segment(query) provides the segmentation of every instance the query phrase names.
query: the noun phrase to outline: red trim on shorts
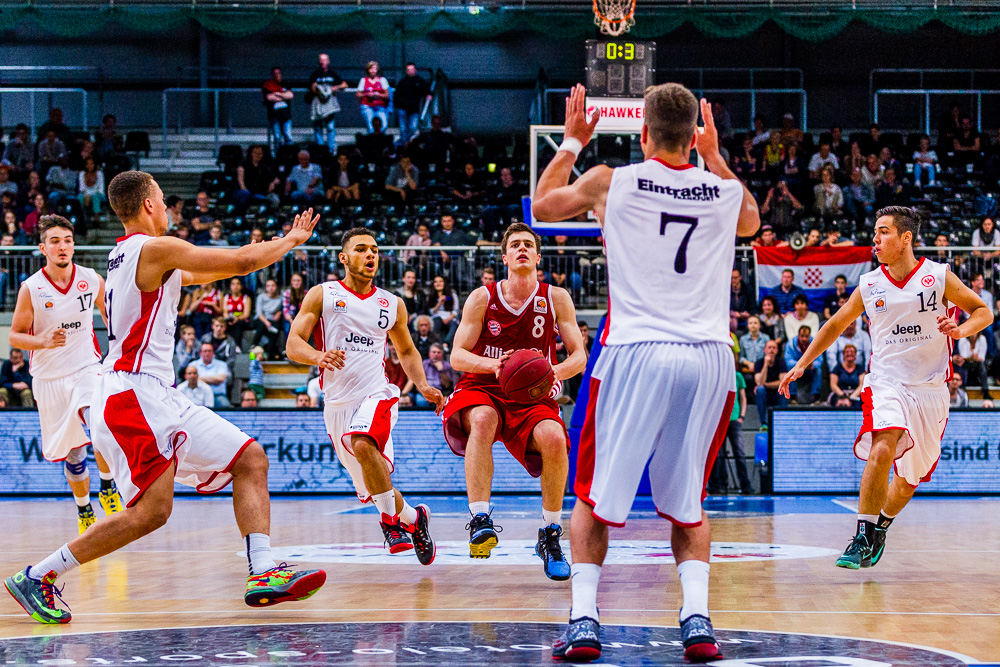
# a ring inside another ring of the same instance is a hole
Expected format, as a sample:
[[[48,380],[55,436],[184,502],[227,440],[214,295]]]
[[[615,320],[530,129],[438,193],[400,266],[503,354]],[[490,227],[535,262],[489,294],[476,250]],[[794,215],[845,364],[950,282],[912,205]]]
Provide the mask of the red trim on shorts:
[[[48,274],[44,266],[42,267],[41,272],[46,279],[57,291],[63,295],[67,294],[73,286],[75,282],[76,272],[76,266],[74,262],[73,266],[73,270],[70,281],[65,289],[62,288],[56,283],[52,279]]]
[[[864,389],[861,394],[863,415],[863,423],[855,442],[852,450],[856,458],[863,461],[869,460],[860,456],[857,451],[857,447],[863,436],[868,433],[872,434],[892,430],[897,430],[905,432],[909,438],[910,442],[910,446],[905,449],[894,457],[894,462],[898,460],[907,452],[915,446],[915,442],[912,437],[908,429],[904,427],[890,427],[877,429],[873,428],[873,400],[870,386]]]
[[[154,305],[157,311],[162,298],[163,288],[162,286],[154,292],[140,292],[141,297],[140,316],[133,325],[122,344],[120,357],[113,366],[113,371],[138,372],[137,361],[141,368],[141,355],[148,344],[148,338],[151,338],[151,326],[155,319]]]
[[[494,435],[494,443],[502,440],[503,422],[503,416],[494,402],[493,396],[484,390],[477,387],[472,387],[451,393],[442,412],[444,437],[453,453],[464,458],[469,435],[465,430],[462,420],[462,415],[466,409],[482,406],[491,407],[497,416],[497,425]]]
[[[86,406],[81,408],[80,408],[77,413],[79,420],[84,426],[88,426],[86,421],[84,417],[84,413],[87,408]]]
[[[110,396],[106,401],[104,417],[109,430],[127,459],[130,481],[139,490],[127,504],[129,508],[141,498],[148,487],[170,468],[176,458],[176,448],[171,458],[165,458],[160,451],[155,436],[145,418],[134,390],[129,390]]]
[[[204,488],[210,485],[215,480],[218,475],[229,473],[243,452],[255,439],[251,437],[242,445],[225,469],[221,471],[217,471],[212,474],[207,481],[195,487],[195,489],[198,493],[207,494],[215,493],[227,487],[232,481],[232,477],[222,486],[217,489],[209,491],[203,491]]]
[[[702,525],[703,521],[699,520],[698,522],[692,523],[687,523],[681,522],[669,515],[664,513],[657,510],[657,514],[661,517],[670,521],[674,525],[680,528],[694,528]]]
[[[595,504],[590,498],[578,494],[576,498],[591,507],[592,516],[599,522],[608,526],[620,528],[626,526],[625,522],[620,523],[612,522],[601,517],[593,511]]]
[[[657,157],[654,157],[650,159],[672,170],[679,171],[686,170],[694,167],[694,165],[689,163],[684,165],[674,165],[669,163],[662,159]]]
[[[888,271],[885,264],[881,264],[881,269],[886,278],[895,286],[901,289],[905,287],[908,282],[913,276],[924,264],[925,258],[921,257],[915,267],[907,275],[902,281],[898,281],[893,278]]]
[[[354,455],[348,436],[356,434],[369,436],[374,440],[380,453],[383,453],[391,433],[391,409],[398,402],[398,398],[380,400],[375,409],[371,425],[368,431],[347,431],[341,437],[341,442],[347,451]]]
[[[320,317],[319,317],[312,333],[314,345],[318,351],[325,352],[326,348],[325,340],[324,319],[322,313]],[[323,384],[324,369],[319,367],[319,383],[321,392],[324,389]]]
[[[595,416],[601,380],[591,377],[589,395],[584,424],[581,432],[578,450],[576,477],[574,484],[574,491],[578,497],[589,498],[593,481],[596,453]]]
[[[359,299],[364,300],[370,297],[376,293],[377,289],[372,285],[370,290],[367,294],[363,295],[355,291],[346,285],[342,280],[338,280],[341,286],[352,294],[359,298]]]
[[[98,359],[101,359],[102,353],[98,339],[95,332],[92,332],[92,338],[94,345],[96,355]]]
[[[725,439],[734,405],[735,399],[735,392],[728,392],[723,411],[708,454],[703,480],[703,488],[701,496],[701,503],[707,498],[707,484],[719,450]],[[683,524],[666,515],[662,515],[669,519],[674,523],[682,527],[691,527],[700,525],[701,521],[693,524]]]

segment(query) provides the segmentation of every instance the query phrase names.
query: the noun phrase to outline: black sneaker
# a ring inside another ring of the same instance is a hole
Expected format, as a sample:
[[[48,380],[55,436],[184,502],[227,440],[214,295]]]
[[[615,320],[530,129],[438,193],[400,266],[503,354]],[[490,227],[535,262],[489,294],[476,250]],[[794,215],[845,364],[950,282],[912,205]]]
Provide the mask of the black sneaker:
[[[716,640],[710,619],[704,616],[695,614],[680,623],[682,639],[685,651],[684,655],[687,660],[697,663],[714,661],[724,659]]]
[[[854,537],[842,556],[836,561],[836,566],[854,570],[871,567],[871,561],[872,549],[866,537],[862,534],[859,534]]]
[[[385,542],[389,549],[390,554],[398,554],[413,549],[414,546],[408,533],[402,528],[397,519],[395,523],[389,523],[384,521],[380,521],[380,525],[383,531]]]
[[[600,626],[597,620],[587,617],[583,617],[575,620],[571,620],[568,628],[558,639],[553,642],[552,651],[552,660],[557,661],[564,661],[581,663],[594,661],[601,657],[602,649],[600,638]]]
[[[412,541],[414,550],[419,562],[424,565],[430,565],[434,560],[436,553],[436,545],[429,531],[429,519],[431,513],[429,507],[425,504],[421,504],[415,507],[418,517],[414,525],[410,528]]]
[[[502,531],[502,527],[493,525],[491,514],[480,513],[473,516],[470,522],[466,527],[470,532],[470,558],[489,558],[491,550],[497,546],[498,540],[497,534]]]
[[[544,528],[540,528],[538,532],[538,540],[536,544],[536,554],[542,559],[545,575],[552,580],[561,581],[569,580],[570,574],[570,566],[563,554],[559,540],[562,534],[562,530],[560,526],[553,524]]]
[[[870,566],[874,567],[881,558],[884,551],[887,531],[888,529],[876,528],[873,533],[872,538],[870,562]]]

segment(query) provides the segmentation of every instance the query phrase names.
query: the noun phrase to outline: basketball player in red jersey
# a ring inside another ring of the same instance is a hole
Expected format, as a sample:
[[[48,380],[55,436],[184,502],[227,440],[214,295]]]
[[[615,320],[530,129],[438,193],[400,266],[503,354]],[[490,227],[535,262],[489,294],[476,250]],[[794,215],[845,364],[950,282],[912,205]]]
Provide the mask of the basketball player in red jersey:
[[[541,477],[543,527],[539,529],[536,553],[542,558],[545,575],[554,580],[568,580],[570,571],[559,544],[562,505],[568,470],[568,436],[557,405],[551,396],[530,404],[513,402],[501,391],[498,380],[501,365],[515,349],[537,349],[553,363],[556,382],[551,395],[558,394],[562,381],[581,373],[586,365],[586,350],[577,324],[574,303],[566,290],[537,281],[541,238],[525,223],[510,224],[502,239],[503,262],[508,268],[508,279],[474,290],[466,301],[451,356],[452,367],[464,373],[443,412],[445,438],[456,455],[464,456],[470,513],[470,556],[487,559],[497,543],[497,529],[491,519],[490,496],[493,472],[492,445],[499,440],[533,477]],[[555,342],[560,334],[568,354],[566,361],[555,365]]]

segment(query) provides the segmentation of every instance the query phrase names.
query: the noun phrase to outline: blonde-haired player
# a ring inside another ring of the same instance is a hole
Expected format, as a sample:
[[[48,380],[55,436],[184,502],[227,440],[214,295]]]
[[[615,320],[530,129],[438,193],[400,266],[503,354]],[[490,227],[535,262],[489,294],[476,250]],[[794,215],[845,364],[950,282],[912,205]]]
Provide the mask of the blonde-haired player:
[[[948,419],[950,403],[947,383],[952,374],[951,359],[953,342],[976,333],[993,323],[993,316],[986,304],[945,265],[914,256],[913,245],[919,234],[920,214],[911,208],[892,206],[878,210],[873,244],[881,267],[863,275],[847,303],[821,328],[798,362],[783,378],[778,389],[788,398],[788,386],[864,312],[869,317],[872,352],[862,391],[863,423],[853,448],[856,456],[866,462],[861,482],[857,531],[845,553],[836,561],[837,566],[852,569],[872,567],[880,560],[884,550],[887,528],[912,497],[918,485],[929,480],[941,454],[940,445]],[[960,326],[955,322],[953,304],[971,316]],[[895,470],[895,478],[888,484],[889,471]]]
[[[74,227],[65,217],[50,215],[39,218],[38,230],[40,241],[39,248],[46,261],[45,266],[21,284],[13,316],[9,340],[12,347],[30,351],[30,369],[41,428],[43,454],[46,460],[64,463],[65,473],[78,508],[78,525],[80,534],[96,521],[90,498],[90,480],[87,463],[87,447],[91,441],[84,430],[86,410],[90,407],[92,395],[99,381],[102,354],[93,328],[93,310],[96,305],[105,323],[104,280],[95,270],[74,264]],[[106,514],[122,511],[122,503],[108,465],[100,453],[94,452],[101,479],[99,499]]]

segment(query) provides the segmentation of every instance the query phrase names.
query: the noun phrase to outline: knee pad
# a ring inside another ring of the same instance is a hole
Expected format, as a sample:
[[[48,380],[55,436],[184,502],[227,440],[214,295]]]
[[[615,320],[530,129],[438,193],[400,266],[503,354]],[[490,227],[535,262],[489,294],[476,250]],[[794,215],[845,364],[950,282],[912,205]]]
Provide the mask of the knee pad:
[[[81,482],[89,479],[89,473],[87,467],[87,452],[86,447],[81,447],[71,450],[64,461],[66,478],[71,482]]]

